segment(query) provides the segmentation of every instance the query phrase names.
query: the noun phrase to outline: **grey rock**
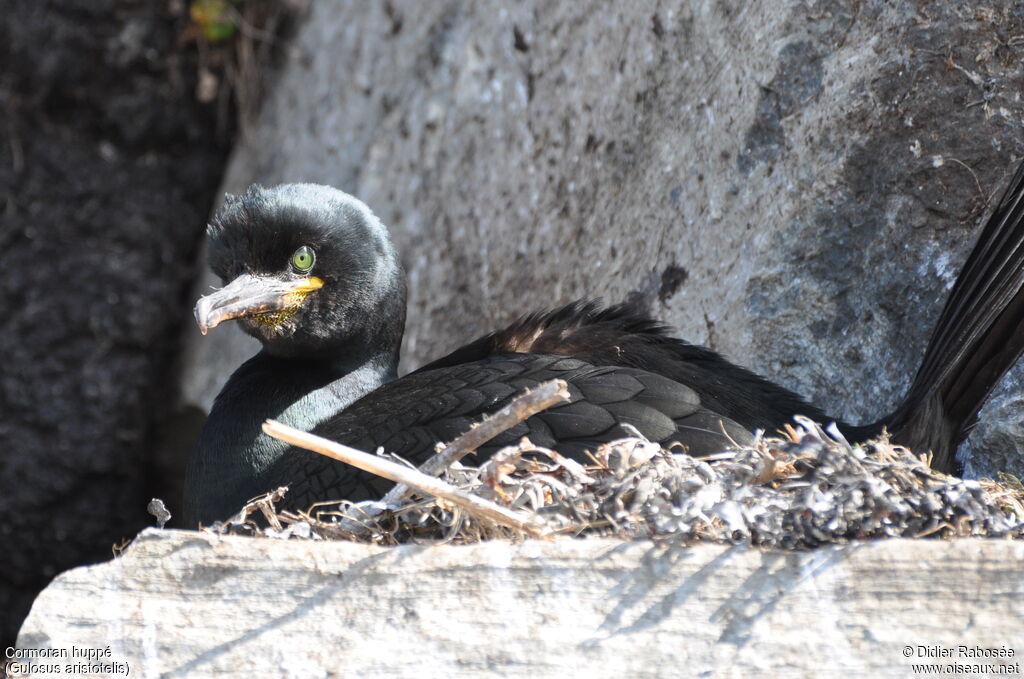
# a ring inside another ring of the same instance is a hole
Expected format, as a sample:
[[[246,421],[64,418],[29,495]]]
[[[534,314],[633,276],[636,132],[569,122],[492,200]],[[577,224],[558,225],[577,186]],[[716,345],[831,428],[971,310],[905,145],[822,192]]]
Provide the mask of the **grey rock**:
[[[231,162],[224,189],[238,192],[251,182],[312,181],[336,185],[364,199],[390,227],[410,277],[409,324],[404,346],[405,366],[412,368],[529,310],[585,296],[639,300],[691,341],[706,344],[852,421],[876,418],[893,407],[913,376],[937,314],[987,210],[1022,156],[1021,41],[1024,17],[1014,1],[951,3],[703,2],[576,3],[314,3],[256,127]],[[210,365],[187,364],[186,402],[207,406],[223,378],[252,351],[220,328],[193,354]],[[999,468],[1022,472],[1019,406],[986,409],[985,439],[968,447],[978,459],[999,439]],[[968,466],[978,472],[997,466],[978,460]]]
[[[1024,542],[995,540],[881,540],[799,553],[711,545],[675,546],[601,539],[482,543],[469,546],[408,546],[385,548],[342,542],[282,541],[148,529],[120,559],[63,573],[39,596],[18,637],[18,649],[101,649],[100,662],[127,664],[129,676],[198,677],[403,677],[554,676],[637,677],[689,676],[910,677],[915,663],[1020,663],[1020,635],[1009,622],[1019,619],[1024,602],[1018,570]],[[957,647],[1010,650],[1016,657],[969,659]],[[954,653],[947,659],[927,655],[936,647]]]

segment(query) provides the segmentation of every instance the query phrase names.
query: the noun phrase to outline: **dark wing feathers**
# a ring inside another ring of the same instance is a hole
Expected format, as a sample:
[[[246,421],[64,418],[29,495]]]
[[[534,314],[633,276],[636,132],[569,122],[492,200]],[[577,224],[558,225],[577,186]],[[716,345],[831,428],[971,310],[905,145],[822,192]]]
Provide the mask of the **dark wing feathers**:
[[[611,439],[628,435],[622,424],[631,424],[649,438],[667,444],[681,442],[693,453],[719,452],[733,440],[748,441],[751,434],[742,426],[702,407],[698,395],[688,386],[645,371],[627,367],[597,366],[578,359],[552,355],[508,354],[417,372],[380,388],[313,430],[320,435],[372,453],[380,446],[418,466],[432,455],[437,441],[448,442],[468,429],[470,424],[502,406],[521,391],[553,378],[568,381],[571,401],[549,409],[510,429],[478,450],[483,458],[527,435],[535,445],[555,448],[564,454],[586,461],[584,453]],[[304,508],[317,501],[344,499],[357,500],[380,497],[392,483],[303,450],[291,449],[270,470],[266,486],[289,485],[291,490],[286,501],[293,507]]]
[[[527,315],[502,330],[487,335],[420,369],[424,372],[482,360],[501,353],[515,352],[569,356],[591,365],[635,368],[666,378],[669,382],[689,385],[694,396],[705,408],[721,414],[747,428],[772,431],[791,421],[794,415],[804,415],[821,422],[836,421],[796,394],[728,361],[716,352],[669,336],[667,326],[648,317],[634,306],[625,303],[603,308],[594,301],[577,301],[555,310]]]
[[[603,309],[593,302],[577,302],[547,313],[532,314],[366,396],[314,430],[318,434],[369,452],[381,447],[419,466],[431,455],[437,442],[448,442],[524,390],[556,377],[568,381],[571,402],[548,409],[498,436],[477,451],[483,458],[527,435],[535,445],[554,448],[567,455],[586,461],[584,451],[629,434],[623,425],[632,425],[644,436],[667,445],[680,442],[690,454],[719,452],[733,442],[749,442],[754,428],[773,430],[799,413],[821,421],[830,419],[798,396],[726,361],[715,352],[669,337],[665,327],[624,304]],[[381,496],[391,483],[327,459],[294,449],[285,454],[270,471],[274,485],[290,485],[293,507],[327,499],[363,499]]]
[[[584,399],[602,403],[610,403],[627,400],[641,396],[645,390],[645,385],[628,371],[608,372],[601,381],[593,380],[576,385]]]
[[[556,440],[568,440],[594,437],[609,431],[617,424],[615,417],[606,406],[599,405],[585,400],[577,400],[571,403],[550,409],[536,416],[549,427],[552,435]]]

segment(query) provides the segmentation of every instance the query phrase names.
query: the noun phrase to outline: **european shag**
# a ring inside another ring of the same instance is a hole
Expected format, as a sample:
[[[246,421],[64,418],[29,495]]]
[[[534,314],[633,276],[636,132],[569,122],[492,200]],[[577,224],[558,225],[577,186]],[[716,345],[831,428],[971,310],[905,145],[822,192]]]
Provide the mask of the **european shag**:
[[[851,440],[862,440],[887,428],[896,440],[920,451],[933,450],[937,468],[951,470],[954,452],[991,388],[1022,352],[1024,333],[1018,332],[1024,313],[1024,170],[1022,166],[990,218],[947,300],[912,386],[896,411],[875,423],[857,427],[836,420],[793,393],[730,362],[711,350],[671,337],[665,326],[622,304],[604,309],[592,302],[576,302],[552,311],[531,314],[399,379],[397,373],[406,302],[404,276],[384,225],[359,200],[328,186],[300,184],[250,188],[242,197],[229,197],[209,225],[209,263],[226,286],[198,301],[194,312],[202,333],[227,320],[237,318],[263,349],[234,372],[216,400],[191,456],[186,474],[185,519],[189,525],[226,519],[253,497],[281,485],[288,485],[287,506],[304,508],[317,501],[379,498],[391,483],[338,462],[284,444],[261,433],[260,424],[269,417],[367,451],[383,448],[419,465],[433,453],[435,443],[449,440],[526,388],[555,377],[568,381],[572,401],[531,417],[480,449],[481,457],[528,434],[533,442],[578,457],[583,450],[626,434],[622,424],[631,424],[651,440],[682,443],[693,454],[715,452],[734,441],[750,441],[753,429],[775,430],[799,414],[821,422],[834,421]]]

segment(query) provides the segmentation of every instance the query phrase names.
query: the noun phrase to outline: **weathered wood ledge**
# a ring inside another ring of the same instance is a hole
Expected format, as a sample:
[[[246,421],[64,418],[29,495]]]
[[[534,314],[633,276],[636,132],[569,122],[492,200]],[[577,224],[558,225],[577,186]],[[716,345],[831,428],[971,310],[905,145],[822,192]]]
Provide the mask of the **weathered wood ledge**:
[[[121,558],[63,573],[39,596],[19,635],[18,649],[64,649],[69,659],[35,658],[34,663],[82,662],[83,649],[101,649],[89,676],[130,676],[192,677],[479,676],[483,673],[513,676],[749,676],[752,672],[791,676],[911,676],[913,663],[1019,663],[1024,644],[1018,626],[1024,614],[1024,541],[984,539],[871,541],[802,552],[771,551],[715,545],[669,546],[601,538],[386,548],[339,542],[282,541],[152,529],[143,532]],[[960,646],[1014,653],[1011,657],[972,658],[960,656]]]

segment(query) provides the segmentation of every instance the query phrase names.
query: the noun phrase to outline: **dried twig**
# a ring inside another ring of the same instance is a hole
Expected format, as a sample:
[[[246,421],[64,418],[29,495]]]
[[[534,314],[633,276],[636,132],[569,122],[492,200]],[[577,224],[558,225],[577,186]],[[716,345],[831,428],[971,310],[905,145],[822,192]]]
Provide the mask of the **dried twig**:
[[[431,457],[419,468],[420,472],[437,477],[453,464],[503,432],[534,415],[558,403],[569,400],[570,396],[566,382],[562,380],[552,380],[541,384],[532,390],[527,390],[498,411],[488,416],[459,436],[438,453]],[[396,504],[404,500],[411,494],[411,489],[400,483],[390,490],[382,500],[385,505]]]
[[[273,529],[281,531],[282,527],[276,513],[274,504],[282,499],[288,491],[288,487],[284,486],[249,500],[240,511],[225,522],[216,522],[213,526],[217,531],[225,530],[232,525],[236,526],[244,524],[250,515],[257,511],[261,513]]]
[[[291,444],[357,467],[365,471],[414,488],[420,492],[440,498],[458,506],[471,514],[515,529],[535,537],[541,536],[545,533],[534,517],[526,513],[507,509],[480,497],[460,490],[441,480],[387,460],[294,428],[273,420],[267,420],[261,428],[268,435]]]
[[[558,403],[569,400],[568,384],[563,380],[551,380],[519,395],[498,411],[489,415],[459,436],[420,466],[419,471],[432,476],[440,476],[453,464],[503,432],[534,415]],[[398,483],[383,497],[380,503],[364,509],[360,518],[347,517],[341,520],[341,530],[357,535],[364,534],[369,530],[369,521],[380,515],[386,508],[400,505],[413,495],[414,490],[404,483]]]

